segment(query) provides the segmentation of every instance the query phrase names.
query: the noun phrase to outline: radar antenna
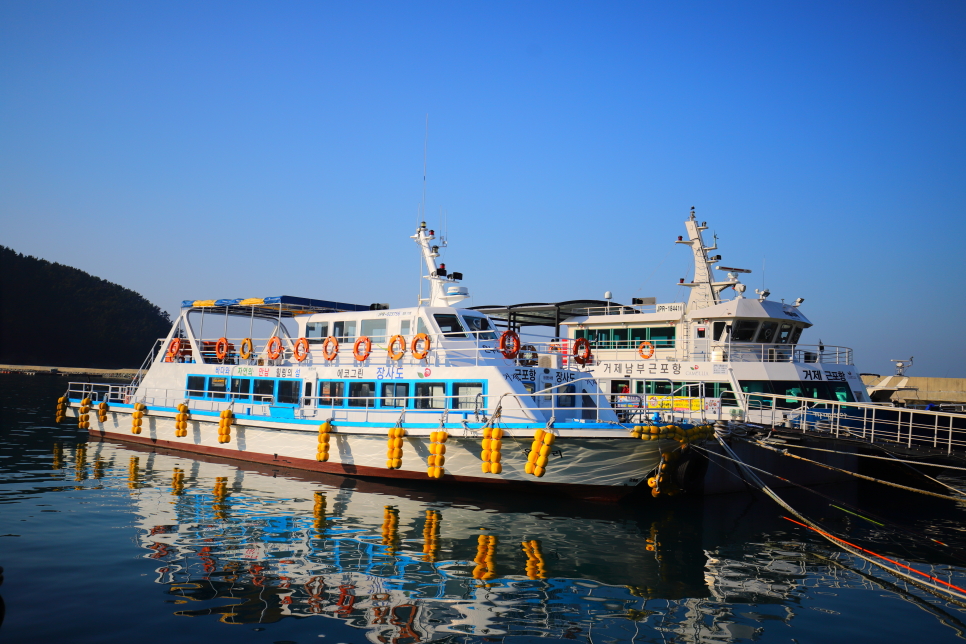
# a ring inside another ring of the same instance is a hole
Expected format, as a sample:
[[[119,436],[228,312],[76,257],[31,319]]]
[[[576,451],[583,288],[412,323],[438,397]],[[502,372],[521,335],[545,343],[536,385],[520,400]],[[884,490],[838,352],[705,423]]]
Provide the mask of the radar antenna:
[[[907,360],[889,360],[895,363],[896,372],[895,376],[904,376],[904,372],[906,368],[912,366],[913,362],[913,358],[912,356]]]

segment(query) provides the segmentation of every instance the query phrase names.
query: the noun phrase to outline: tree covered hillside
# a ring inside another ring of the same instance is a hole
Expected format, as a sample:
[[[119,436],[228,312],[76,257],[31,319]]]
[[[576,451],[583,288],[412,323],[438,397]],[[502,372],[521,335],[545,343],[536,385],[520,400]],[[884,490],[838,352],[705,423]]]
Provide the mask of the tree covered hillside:
[[[0,363],[101,368],[135,368],[140,366],[157,338],[165,336],[172,325],[168,314],[135,292],[77,269],[19,253],[0,245]]]

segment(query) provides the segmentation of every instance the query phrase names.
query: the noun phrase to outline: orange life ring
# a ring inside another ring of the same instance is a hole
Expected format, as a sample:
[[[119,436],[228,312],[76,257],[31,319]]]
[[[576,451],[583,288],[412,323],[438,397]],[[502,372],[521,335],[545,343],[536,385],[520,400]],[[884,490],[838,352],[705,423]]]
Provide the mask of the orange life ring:
[[[172,339],[169,345],[166,356],[167,362],[172,362],[176,358],[180,356],[181,352],[181,346],[182,342],[181,339],[176,337]]]
[[[431,341],[429,337],[426,333],[417,333],[414,337],[411,343],[411,352],[414,358],[418,360],[424,359],[429,353],[431,346]],[[422,350],[418,350],[417,346],[422,342],[424,346]]]
[[[253,342],[251,338],[247,338],[242,341],[240,349],[240,357],[246,360],[252,357],[253,349]]]
[[[229,343],[227,338],[222,337],[217,340],[215,347],[215,353],[218,360],[224,360],[228,356],[229,348]]]
[[[309,341],[303,337],[297,340],[293,348],[293,355],[298,362],[304,361],[309,355]]]
[[[591,346],[587,338],[579,338],[575,340],[573,347],[573,356],[576,363],[582,365],[589,363],[592,358]]]
[[[512,330],[506,330],[501,335],[499,341],[499,349],[504,357],[505,359],[515,359],[519,352],[521,346],[521,342],[518,334]],[[508,340],[512,344],[512,348],[508,348],[507,345]]]
[[[355,342],[353,348],[353,355],[356,360],[360,362],[365,361],[370,354],[372,344],[371,339],[367,336],[360,336]],[[360,347],[364,347],[364,350],[360,350]]]
[[[278,336],[272,336],[269,340],[266,346],[266,352],[269,358],[273,360],[277,359],[283,353],[283,344],[281,340]]]
[[[397,361],[403,357],[406,349],[406,341],[402,335],[394,335],[390,340],[388,347],[389,356],[392,360]],[[399,351],[394,350],[398,343],[399,347]]]
[[[323,356],[327,362],[335,359],[339,351],[339,344],[337,339],[332,336],[328,336],[323,342],[322,346]]]
[[[638,352],[641,358],[646,360],[652,358],[655,350],[653,345],[648,341],[642,341],[638,347]]]

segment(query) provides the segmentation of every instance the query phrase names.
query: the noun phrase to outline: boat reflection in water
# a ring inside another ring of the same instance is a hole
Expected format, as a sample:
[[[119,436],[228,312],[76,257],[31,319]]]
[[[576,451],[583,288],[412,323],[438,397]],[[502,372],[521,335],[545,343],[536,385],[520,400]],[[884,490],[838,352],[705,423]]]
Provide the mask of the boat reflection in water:
[[[573,637],[589,633],[625,637],[640,626],[637,622],[655,612],[646,606],[649,600],[709,597],[699,531],[666,508],[648,510],[657,522],[635,515],[624,523],[612,520],[621,511],[611,506],[576,506],[541,497],[514,499],[461,499],[433,486],[403,489],[355,479],[244,464],[244,470],[229,461],[201,460],[175,452],[151,452],[107,442],[92,442],[78,458],[90,459],[98,471],[124,472],[137,508],[140,543],[157,563],[156,582],[166,585],[182,615],[211,615],[233,624],[267,623],[289,616],[319,616],[341,620],[364,631],[372,642],[413,642],[437,640],[448,635]],[[676,619],[695,619],[683,604]],[[674,547],[665,558],[661,543],[666,540]]]

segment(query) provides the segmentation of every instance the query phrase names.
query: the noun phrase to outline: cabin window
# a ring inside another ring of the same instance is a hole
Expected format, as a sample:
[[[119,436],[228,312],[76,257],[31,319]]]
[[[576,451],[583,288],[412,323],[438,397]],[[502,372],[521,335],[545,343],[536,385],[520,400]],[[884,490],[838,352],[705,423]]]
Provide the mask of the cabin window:
[[[769,322],[767,321],[762,323],[758,333],[756,343],[771,343],[775,341],[775,331],[778,326],[778,322]]]
[[[319,406],[330,406],[341,407],[343,404],[344,386],[344,382],[320,381],[318,385]]]
[[[277,391],[277,403],[282,404],[298,404],[301,392],[301,382],[292,380],[279,380]]]
[[[721,321],[714,322],[712,327],[713,331],[713,337],[714,341],[719,342],[724,340],[724,334],[726,327],[727,322]]]
[[[673,327],[654,327],[649,329],[649,341],[657,348],[673,348],[674,346],[675,335],[676,329]]]
[[[310,381],[306,381],[304,388],[304,393],[303,406],[312,406],[312,401],[313,383]]]
[[[640,345],[640,343],[647,340],[647,329],[643,328],[633,328],[629,330],[631,343],[633,344],[631,348],[635,348]]]
[[[664,395],[671,395],[673,386],[671,382],[663,381],[658,381],[647,381],[645,384],[645,394]]]
[[[400,328],[399,333],[404,336],[408,336],[410,334],[411,324],[411,320],[407,319],[400,321]]]
[[[226,398],[227,386],[227,378],[223,377],[210,377],[208,381],[208,389],[209,397],[216,399],[222,399]]]
[[[730,405],[737,405],[737,401],[733,392],[731,383],[721,382],[715,384],[714,397],[720,398],[723,406],[725,404]]]
[[[788,342],[793,328],[793,325],[789,323],[782,323],[778,333],[778,336],[776,342],[784,344]]]
[[[789,340],[789,344],[797,344],[804,329],[802,326],[796,325],[793,330],[791,336]]]
[[[488,318],[464,315],[463,318],[470,333],[479,339],[484,340],[492,340],[497,338]]]
[[[349,383],[349,390],[348,405],[351,407],[374,407],[375,382],[361,382],[353,381]]]
[[[675,395],[689,397],[700,397],[700,383],[696,382],[677,382],[673,383]]]
[[[532,382],[527,382],[525,381],[521,383],[523,387],[528,394],[533,394],[536,390],[536,385]]]
[[[414,401],[416,409],[445,409],[445,387],[444,383],[415,383],[415,396]]]
[[[743,392],[748,393],[772,393],[771,384],[769,381],[740,381],[740,385]],[[772,399],[752,395],[749,399],[753,406],[760,408],[765,407],[772,408]]]
[[[629,339],[629,329],[623,328],[618,328],[612,330],[612,336],[613,348],[619,349],[630,348],[628,341]]]
[[[187,392],[188,396],[197,397],[204,397],[205,393],[205,378],[202,376],[188,376],[187,381]]]
[[[695,337],[699,339],[703,339],[706,338],[706,327],[701,326],[703,327],[697,327],[696,329],[696,333]]]
[[[387,320],[384,318],[375,319],[361,320],[361,335],[369,337],[373,342],[384,343],[387,338]]]
[[[315,344],[321,343],[328,335],[329,322],[309,322],[306,326],[306,337],[310,343]]]
[[[561,394],[557,398],[558,405],[557,406],[565,408],[573,408],[575,405],[575,396],[573,395],[576,391],[576,385],[570,384],[561,388]]]
[[[381,394],[381,406],[385,408],[387,407],[394,408],[405,408],[407,405],[407,399],[409,395],[409,383],[382,383]]]
[[[586,337],[589,341],[592,347],[604,349],[605,348],[610,348],[611,329],[590,328],[586,330]]]
[[[429,330],[422,317],[421,316],[417,318],[417,322],[416,329],[417,333],[429,334]]]
[[[468,383],[466,382],[458,382],[453,384],[453,409],[475,409],[476,405],[477,397],[483,393],[483,384],[479,382]],[[485,399],[481,398],[480,406],[485,408]]]
[[[273,402],[275,385],[275,381],[270,379],[254,379],[254,386],[253,395],[255,403],[269,403]]]
[[[232,400],[246,401],[250,399],[251,383],[251,379],[246,379],[232,378],[231,383]]]
[[[731,340],[737,342],[751,342],[755,336],[755,333],[759,325],[758,320],[738,320],[733,326]]]
[[[434,314],[434,318],[444,337],[453,338],[465,338],[466,334],[461,324],[457,315],[453,314]]]

